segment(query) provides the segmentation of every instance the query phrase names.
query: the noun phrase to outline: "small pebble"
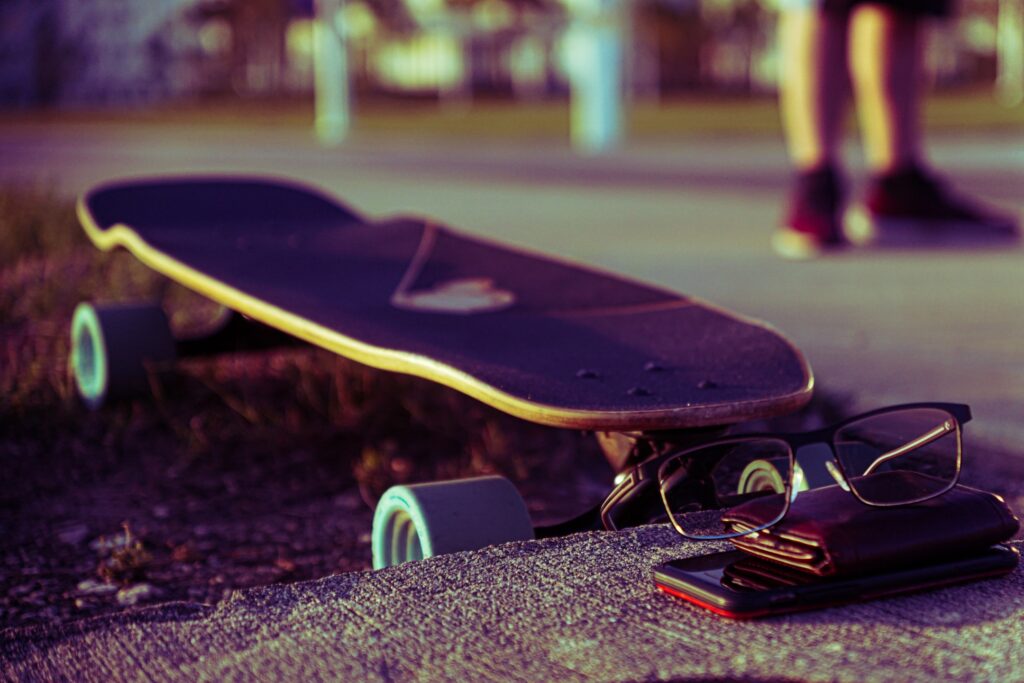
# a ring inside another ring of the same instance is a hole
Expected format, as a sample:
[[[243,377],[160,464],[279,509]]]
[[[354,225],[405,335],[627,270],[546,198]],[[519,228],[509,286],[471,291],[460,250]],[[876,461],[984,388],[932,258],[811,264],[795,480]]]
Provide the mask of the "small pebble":
[[[144,600],[151,599],[158,595],[158,591],[151,585],[147,583],[141,583],[136,585],[123,588],[117,592],[116,598],[118,603],[123,606],[133,606]]]
[[[80,593],[87,595],[106,595],[117,591],[117,586],[92,579],[88,579],[77,584],[76,589]]]
[[[58,531],[57,536],[60,541],[70,545],[78,545],[85,541],[89,534],[89,528],[84,524],[79,523],[67,526]]]

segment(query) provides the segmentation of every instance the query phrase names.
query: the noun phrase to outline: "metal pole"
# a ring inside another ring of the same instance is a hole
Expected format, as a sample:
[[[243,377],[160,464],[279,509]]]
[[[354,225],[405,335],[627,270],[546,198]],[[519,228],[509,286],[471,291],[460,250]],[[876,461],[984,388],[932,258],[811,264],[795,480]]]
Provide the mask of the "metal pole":
[[[351,102],[347,55],[344,35],[337,24],[344,0],[316,0],[316,15],[314,23],[314,77],[315,99],[315,132],[322,145],[333,145],[342,141],[349,131],[351,120]]]
[[[999,100],[1007,106],[1016,106],[1024,102],[1024,2],[1020,0],[999,0],[997,27],[997,69],[996,90]]]
[[[577,4],[574,20],[568,35],[571,100],[571,136],[573,144],[578,150],[588,153],[600,153],[614,148],[621,141],[623,126],[623,28],[621,0],[585,0]]]

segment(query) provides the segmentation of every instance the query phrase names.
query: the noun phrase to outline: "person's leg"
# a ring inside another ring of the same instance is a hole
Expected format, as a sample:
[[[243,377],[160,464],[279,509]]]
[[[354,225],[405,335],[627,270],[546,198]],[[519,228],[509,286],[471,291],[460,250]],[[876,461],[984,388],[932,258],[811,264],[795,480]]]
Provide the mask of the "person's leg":
[[[819,6],[802,6],[782,10],[778,36],[781,61],[779,92],[780,113],[790,161],[796,173],[784,220],[772,239],[773,248],[783,257],[803,259],[815,256],[824,249],[841,243],[840,224],[843,201],[842,183],[838,170],[849,86],[847,51],[848,15],[844,12],[826,11]]]
[[[780,17],[778,32],[781,67],[779,90],[781,116],[791,163],[798,172],[817,169],[827,165],[836,166],[842,134],[849,89],[847,54],[848,15],[841,13],[827,12],[818,7],[783,10]]]
[[[852,210],[847,218],[843,237],[855,243],[867,242],[879,237],[916,242],[923,238],[947,237],[989,240],[1017,236],[1017,219],[954,193],[928,169],[924,156],[920,110],[923,71],[922,48],[926,17],[882,4],[862,4],[852,10],[849,59],[866,161],[871,177],[864,206]],[[944,3],[940,2],[935,12],[940,13]]]
[[[922,158],[919,104],[922,75],[922,18],[883,5],[865,4],[852,10],[850,25],[851,32],[849,58],[866,161],[871,173],[887,173],[920,165]]]

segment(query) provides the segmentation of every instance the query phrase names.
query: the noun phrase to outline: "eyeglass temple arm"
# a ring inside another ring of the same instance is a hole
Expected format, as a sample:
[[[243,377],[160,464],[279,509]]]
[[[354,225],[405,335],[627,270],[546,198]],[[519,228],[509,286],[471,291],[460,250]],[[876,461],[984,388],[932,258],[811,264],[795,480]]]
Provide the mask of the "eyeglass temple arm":
[[[943,424],[893,450],[884,453],[874,460],[871,464],[864,472],[862,476],[869,475],[878,467],[886,462],[894,459],[928,444],[954,431],[956,425],[950,420],[946,420]]]

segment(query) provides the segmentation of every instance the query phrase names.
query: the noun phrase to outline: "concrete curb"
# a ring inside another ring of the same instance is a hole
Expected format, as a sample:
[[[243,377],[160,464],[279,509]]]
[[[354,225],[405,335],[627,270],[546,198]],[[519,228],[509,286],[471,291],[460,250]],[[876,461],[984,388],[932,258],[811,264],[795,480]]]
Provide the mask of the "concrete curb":
[[[650,581],[651,566],[674,557],[706,553],[723,545],[685,543],[666,526],[652,526],[616,533],[589,533],[561,539],[508,544],[378,571],[338,575],[314,582],[241,591],[217,607],[173,604],[48,629],[41,627],[0,633],[0,678],[29,681],[71,679],[83,681],[146,680],[666,680],[682,678],[829,681],[1020,680],[1024,675],[1024,607],[1021,603],[1024,573],[1020,568],[1005,578],[909,596],[745,623],[720,618],[657,592]]]

